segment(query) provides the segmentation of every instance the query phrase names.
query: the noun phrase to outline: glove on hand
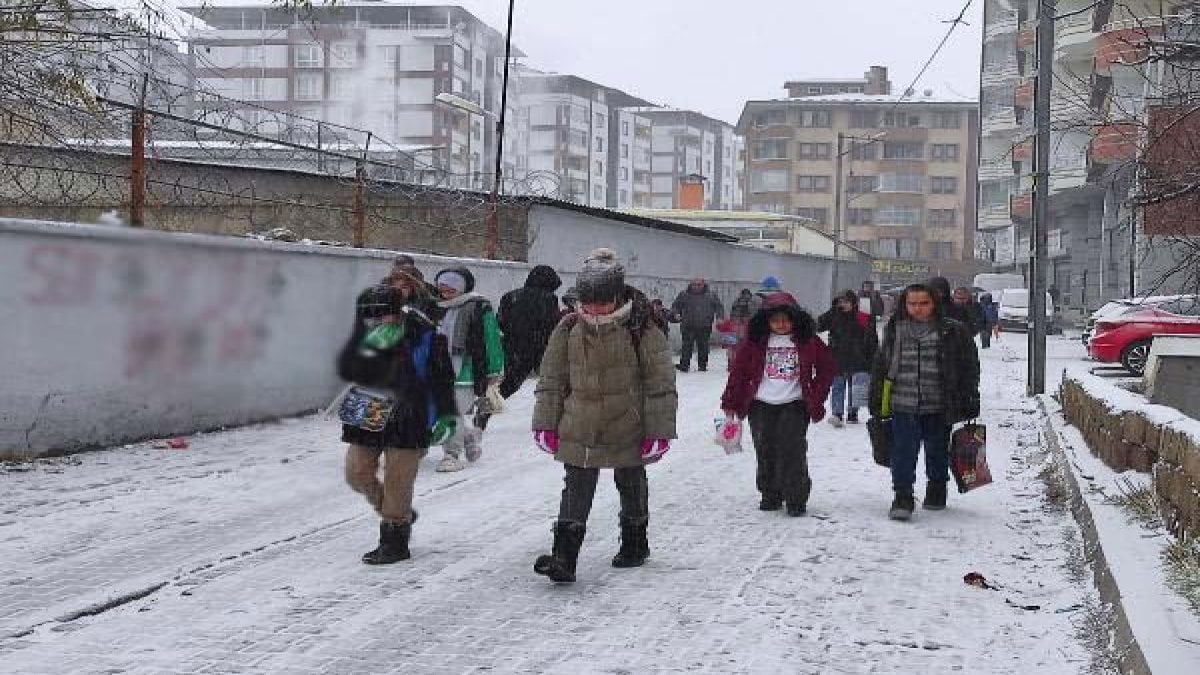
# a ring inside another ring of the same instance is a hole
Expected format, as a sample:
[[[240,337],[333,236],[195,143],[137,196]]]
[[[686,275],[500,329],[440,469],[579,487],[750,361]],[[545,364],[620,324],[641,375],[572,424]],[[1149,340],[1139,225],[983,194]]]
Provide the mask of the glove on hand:
[[[558,452],[560,445],[560,440],[557,431],[551,430],[539,430],[534,432],[534,441],[538,448],[544,452],[553,455]]]
[[[649,463],[658,462],[670,449],[670,439],[645,439],[641,446],[641,458]]]
[[[455,434],[457,427],[457,420],[452,416],[443,416],[438,418],[434,426],[431,431],[430,445],[441,445],[447,442]]]

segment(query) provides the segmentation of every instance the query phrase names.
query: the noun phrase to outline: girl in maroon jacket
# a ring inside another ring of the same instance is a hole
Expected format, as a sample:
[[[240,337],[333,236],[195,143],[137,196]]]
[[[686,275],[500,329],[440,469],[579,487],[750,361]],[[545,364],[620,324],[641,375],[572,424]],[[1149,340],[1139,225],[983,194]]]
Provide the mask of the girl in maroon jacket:
[[[807,430],[809,423],[821,421],[825,414],[824,404],[836,369],[829,348],[816,335],[813,317],[800,308],[790,293],[776,293],[766,297],[763,307],[750,320],[747,341],[737,352],[722,399],[727,424],[736,424],[739,419],[748,417],[757,457],[757,486],[762,496],[759,508],[765,511],[779,510],[786,502],[788,516],[804,515],[811,487],[807,464]]]

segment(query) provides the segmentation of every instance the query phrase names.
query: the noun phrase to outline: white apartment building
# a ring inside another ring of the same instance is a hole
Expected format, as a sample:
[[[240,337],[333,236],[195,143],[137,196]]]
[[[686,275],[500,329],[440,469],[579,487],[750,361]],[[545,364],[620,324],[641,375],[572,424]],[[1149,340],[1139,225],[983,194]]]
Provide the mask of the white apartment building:
[[[494,115],[499,115],[505,36],[460,7],[445,5],[401,5],[379,0],[346,0],[335,5],[317,4],[301,12],[252,1],[182,8],[208,24],[187,36],[198,89],[231,99],[202,101],[198,115],[215,114],[242,101],[329,124],[325,138],[339,139],[338,125],[368,131],[376,137],[447,171],[453,185],[483,189],[490,187],[496,144]],[[520,173],[527,139],[522,117],[516,113],[517,70],[511,71],[504,154],[506,175]],[[304,121],[275,115],[255,107],[244,107],[235,117],[262,135],[293,134]],[[489,114],[476,115],[435,103],[434,96],[445,91],[480,104]],[[356,141],[364,134],[344,132]]]
[[[650,208],[680,208],[679,191],[680,182],[689,176],[698,176],[704,179],[704,208],[715,210],[733,210],[741,207],[737,179],[740,168],[738,137],[733,126],[724,122],[693,111],[667,107],[638,107],[629,111],[650,120],[652,124],[652,154]]]

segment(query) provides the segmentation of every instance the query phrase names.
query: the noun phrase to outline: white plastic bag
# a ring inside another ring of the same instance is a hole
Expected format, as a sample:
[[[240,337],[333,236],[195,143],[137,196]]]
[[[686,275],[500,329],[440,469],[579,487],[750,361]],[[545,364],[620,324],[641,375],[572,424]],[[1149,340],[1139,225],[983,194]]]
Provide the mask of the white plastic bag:
[[[729,420],[724,416],[714,418],[715,435],[714,442],[728,454],[735,454],[744,451],[741,443],[742,435],[742,422],[738,420]]]

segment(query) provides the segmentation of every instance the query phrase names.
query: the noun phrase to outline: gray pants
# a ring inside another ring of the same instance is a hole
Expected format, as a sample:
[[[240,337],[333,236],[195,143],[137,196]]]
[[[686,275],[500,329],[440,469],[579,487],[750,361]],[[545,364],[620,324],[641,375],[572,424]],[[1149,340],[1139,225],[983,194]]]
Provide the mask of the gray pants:
[[[599,468],[584,468],[565,464],[564,487],[561,498],[558,520],[586,524],[589,517],[599,476]],[[621,525],[645,525],[648,521],[648,482],[644,466],[614,469],[614,478],[620,498],[621,507],[619,517]]]
[[[446,457],[461,459],[465,450],[467,457],[472,461],[478,458],[481,452],[483,430],[474,426],[474,415],[467,412],[474,404],[476,397],[472,386],[455,386],[455,393],[456,404],[460,414],[457,421],[459,428],[455,436],[442,446]]]

